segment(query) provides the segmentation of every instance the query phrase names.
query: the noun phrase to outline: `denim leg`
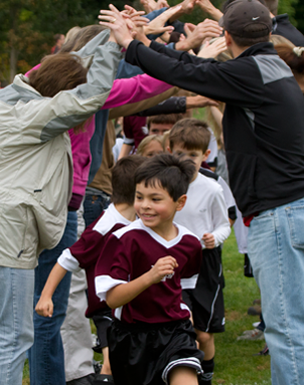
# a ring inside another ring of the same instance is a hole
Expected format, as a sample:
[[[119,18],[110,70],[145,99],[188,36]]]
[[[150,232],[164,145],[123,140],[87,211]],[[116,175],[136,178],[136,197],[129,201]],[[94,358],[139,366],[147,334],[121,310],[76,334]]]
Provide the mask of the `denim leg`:
[[[31,346],[34,340],[32,307],[34,290],[34,270],[16,269],[5,267],[0,267],[0,280],[1,284],[0,299],[0,350],[1,354],[0,361],[0,385],[21,385],[22,381],[23,367],[26,356],[26,352]]]
[[[84,209],[84,216],[85,224],[86,228],[88,226],[96,220],[109,205],[110,203],[110,197],[105,194],[101,191],[101,193],[97,195],[90,194],[86,194],[83,205]]]
[[[304,198],[286,205],[265,211],[253,219],[250,225],[248,241],[248,251],[253,268],[255,278],[261,290],[262,308],[263,317],[266,325],[265,336],[271,356],[272,378],[273,385],[304,385],[304,379],[304,299]]]
[[[34,343],[29,352],[30,376],[31,385],[65,385],[64,356],[63,347],[60,333],[60,329],[65,317],[67,307],[71,277],[71,273],[67,273],[64,278],[58,286],[53,296],[54,312],[51,318],[39,316],[34,310]],[[39,264],[35,271],[35,281],[34,306],[36,306],[49,274],[63,250],[73,245],[77,240],[77,212],[68,212],[68,217],[65,231],[61,240],[57,246],[51,250],[44,250],[39,257]]]

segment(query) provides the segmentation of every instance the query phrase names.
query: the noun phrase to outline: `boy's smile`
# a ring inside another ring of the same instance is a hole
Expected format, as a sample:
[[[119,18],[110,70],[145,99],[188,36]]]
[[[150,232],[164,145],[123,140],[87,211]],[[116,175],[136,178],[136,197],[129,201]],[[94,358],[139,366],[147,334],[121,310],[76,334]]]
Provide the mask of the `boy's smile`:
[[[144,225],[150,228],[161,236],[166,238],[168,233],[171,233],[173,228],[176,230],[172,223],[175,213],[183,207],[187,197],[184,195],[175,202],[166,190],[161,187],[156,180],[155,186],[148,185],[146,188],[144,182],[136,185],[136,190],[134,206],[138,217],[142,220]],[[173,238],[177,235],[175,230],[175,234]]]

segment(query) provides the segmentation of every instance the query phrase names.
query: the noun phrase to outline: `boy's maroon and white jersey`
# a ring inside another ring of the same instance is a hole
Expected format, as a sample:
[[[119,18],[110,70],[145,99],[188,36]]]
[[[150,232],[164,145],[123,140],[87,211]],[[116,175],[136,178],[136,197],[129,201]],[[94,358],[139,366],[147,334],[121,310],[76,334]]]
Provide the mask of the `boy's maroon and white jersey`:
[[[127,323],[143,322],[148,323],[160,323],[190,318],[190,312],[188,308],[182,301],[181,297],[182,289],[191,289],[195,288],[201,262],[202,250],[198,237],[182,226],[175,224],[178,230],[178,236],[170,241],[167,241],[152,230],[144,225],[142,221],[139,219],[134,222],[110,235],[103,250],[103,260],[97,263],[95,271],[95,281],[96,293],[101,300],[105,300],[107,291],[120,284],[124,284],[139,277],[151,269],[160,258],[167,256],[173,256],[179,264],[172,275],[166,277],[160,282],[151,286],[145,290],[129,303],[115,310],[114,314],[115,318]]]
[[[105,302],[102,303],[95,293],[94,278],[94,272],[96,263],[99,258],[102,260],[103,255],[102,251],[107,239],[111,233],[131,223],[131,222],[122,216],[115,208],[114,204],[110,204],[107,210],[103,212],[99,218],[85,229],[80,238],[73,246],[64,250],[58,259],[58,263],[65,269],[73,272],[85,269],[87,278],[88,288],[88,307],[85,316],[90,317],[98,310],[107,307]]]

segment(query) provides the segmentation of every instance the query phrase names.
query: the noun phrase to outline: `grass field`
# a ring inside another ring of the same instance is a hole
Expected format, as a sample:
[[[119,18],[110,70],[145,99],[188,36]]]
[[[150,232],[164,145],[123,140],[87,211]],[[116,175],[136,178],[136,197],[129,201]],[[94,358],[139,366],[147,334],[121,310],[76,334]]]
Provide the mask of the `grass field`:
[[[243,255],[238,253],[234,235],[233,233],[225,243],[223,251],[223,263],[226,286],[224,290],[226,313],[226,332],[221,334],[216,335],[216,364],[213,385],[271,385],[270,372],[270,360],[269,356],[252,356],[264,347],[264,341],[236,341],[237,336],[241,335],[244,330],[252,329],[252,323],[258,321],[258,317],[247,316],[247,310],[254,299],[259,297],[259,291],[253,278],[245,278],[243,274]],[[27,362],[24,369],[24,376],[23,385],[30,385]]]

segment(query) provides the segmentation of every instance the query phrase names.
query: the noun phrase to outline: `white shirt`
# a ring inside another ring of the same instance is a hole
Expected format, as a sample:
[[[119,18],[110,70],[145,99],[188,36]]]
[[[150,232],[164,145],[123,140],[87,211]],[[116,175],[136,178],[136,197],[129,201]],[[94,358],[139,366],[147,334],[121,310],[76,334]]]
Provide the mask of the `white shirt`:
[[[223,193],[222,187],[214,180],[198,173],[196,178],[189,186],[186,203],[183,209],[177,212],[174,219],[176,223],[183,225],[199,237],[203,248],[205,248],[202,238],[205,233],[211,233],[215,239],[215,247],[219,246],[229,236],[231,231],[228,216],[227,208]]]

